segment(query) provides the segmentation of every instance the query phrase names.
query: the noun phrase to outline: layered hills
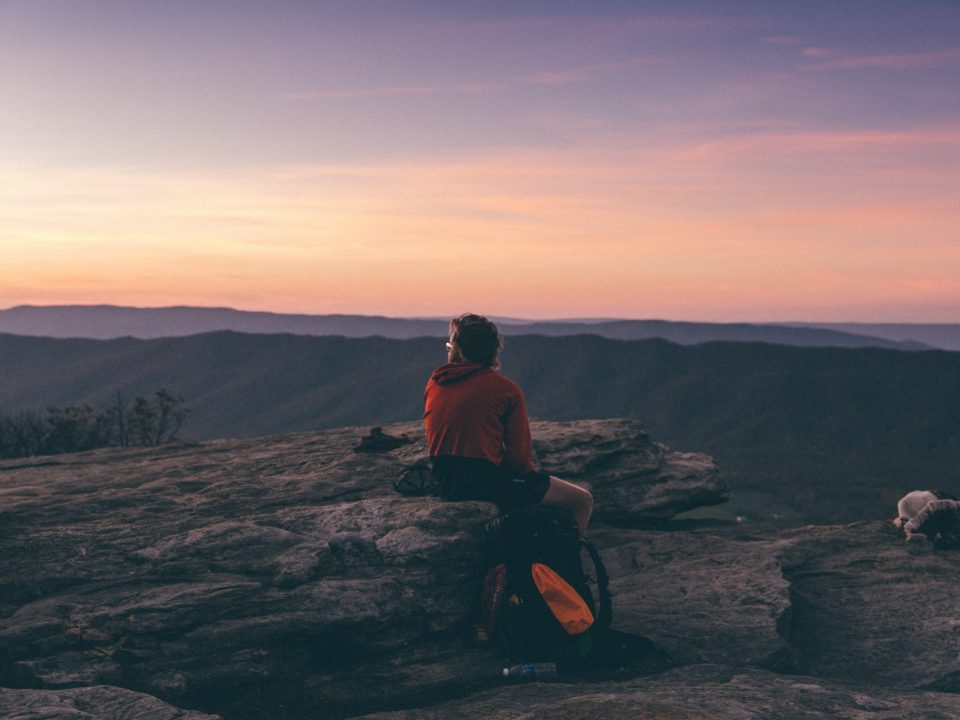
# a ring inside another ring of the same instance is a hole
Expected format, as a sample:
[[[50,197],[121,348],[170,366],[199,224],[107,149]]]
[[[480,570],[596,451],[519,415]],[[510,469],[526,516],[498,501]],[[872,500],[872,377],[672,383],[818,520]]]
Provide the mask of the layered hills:
[[[0,332],[33,336],[108,339],[130,336],[143,339],[180,336],[225,330],[249,333],[321,335],[407,339],[426,336],[446,337],[447,320],[351,315],[312,315],[241,311],[225,308],[174,307],[162,308],[138,308],[98,305],[94,306],[20,306],[0,311]],[[879,325],[855,329],[806,325],[674,322],[659,320],[603,320],[535,321],[502,319],[501,328],[506,335],[534,335],[561,336],[587,333],[604,337],[627,340],[659,338],[682,344],[693,344],[713,341],[758,342],[817,347],[880,347],[913,350],[935,347],[960,349],[960,326],[916,326],[916,332],[911,332],[908,326],[896,326],[892,335]]]
[[[711,453],[739,489],[727,512],[781,524],[836,522],[886,517],[905,490],[934,487],[957,492],[960,438],[960,354],[940,351],[906,352],[879,349],[802,348],[752,343],[711,343],[686,347],[660,340],[622,341],[584,335],[564,337],[508,337],[503,371],[524,385],[532,417],[553,420],[619,416],[639,420],[669,446],[695,448]],[[419,418],[426,377],[445,357],[442,340],[257,335],[221,332],[178,338],[155,339],[73,340],[0,335],[0,413],[40,410],[50,404],[107,403],[117,390],[130,396],[165,388],[182,398],[191,411],[182,438],[246,437],[354,425],[371,425]]]
[[[956,351],[960,349],[960,325],[947,323],[797,323],[801,327],[814,327],[859,335],[880,337],[897,342],[915,342],[938,348]]]

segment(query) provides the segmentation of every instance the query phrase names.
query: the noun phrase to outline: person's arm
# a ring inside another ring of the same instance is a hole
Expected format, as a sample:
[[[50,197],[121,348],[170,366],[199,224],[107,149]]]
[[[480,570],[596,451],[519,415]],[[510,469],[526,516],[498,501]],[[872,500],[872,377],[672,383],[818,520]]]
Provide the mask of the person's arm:
[[[532,443],[527,412],[523,394],[520,390],[504,418],[504,442],[505,450],[503,464],[513,469],[525,472],[536,470],[532,457]]]

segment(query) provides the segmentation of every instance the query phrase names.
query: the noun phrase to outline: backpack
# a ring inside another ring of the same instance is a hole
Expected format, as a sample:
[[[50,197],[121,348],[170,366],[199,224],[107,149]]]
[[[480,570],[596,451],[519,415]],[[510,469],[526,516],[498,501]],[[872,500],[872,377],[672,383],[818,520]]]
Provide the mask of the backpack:
[[[437,496],[437,484],[430,465],[421,462],[402,468],[393,481],[393,489],[401,494],[415,496]]]
[[[515,662],[556,662],[562,669],[590,661],[609,628],[613,616],[606,569],[594,546],[581,537],[573,517],[564,510],[538,505],[499,517],[488,530],[484,553],[485,572],[481,600],[481,626],[488,638],[499,639],[509,659]],[[586,551],[593,565],[597,596],[593,593],[582,563],[581,549]]]

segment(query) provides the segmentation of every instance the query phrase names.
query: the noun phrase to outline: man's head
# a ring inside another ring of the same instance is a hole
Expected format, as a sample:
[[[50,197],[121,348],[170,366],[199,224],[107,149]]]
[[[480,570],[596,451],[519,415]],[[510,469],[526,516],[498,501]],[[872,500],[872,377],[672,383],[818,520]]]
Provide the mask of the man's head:
[[[464,361],[476,363],[495,368],[499,368],[499,353],[502,348],[502,338],[496,325],[484,317],[468,313],[453,319],[450,323],[450,336],[448,346],[448,358],[451,362]]]

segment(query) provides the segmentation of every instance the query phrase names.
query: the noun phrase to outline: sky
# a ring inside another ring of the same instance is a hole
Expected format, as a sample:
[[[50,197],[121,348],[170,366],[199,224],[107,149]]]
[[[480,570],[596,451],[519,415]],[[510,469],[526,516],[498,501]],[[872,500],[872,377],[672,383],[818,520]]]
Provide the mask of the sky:
[[[896,2],[853,0],[667,2],[612,0],[591,2],[227,0],[0,0],[0,308],[24,304],[198,305],[281,312],[447,317],[465,312],[528,318],[616,317],[714,321],[960,322],[960,4],[956,0]]]

